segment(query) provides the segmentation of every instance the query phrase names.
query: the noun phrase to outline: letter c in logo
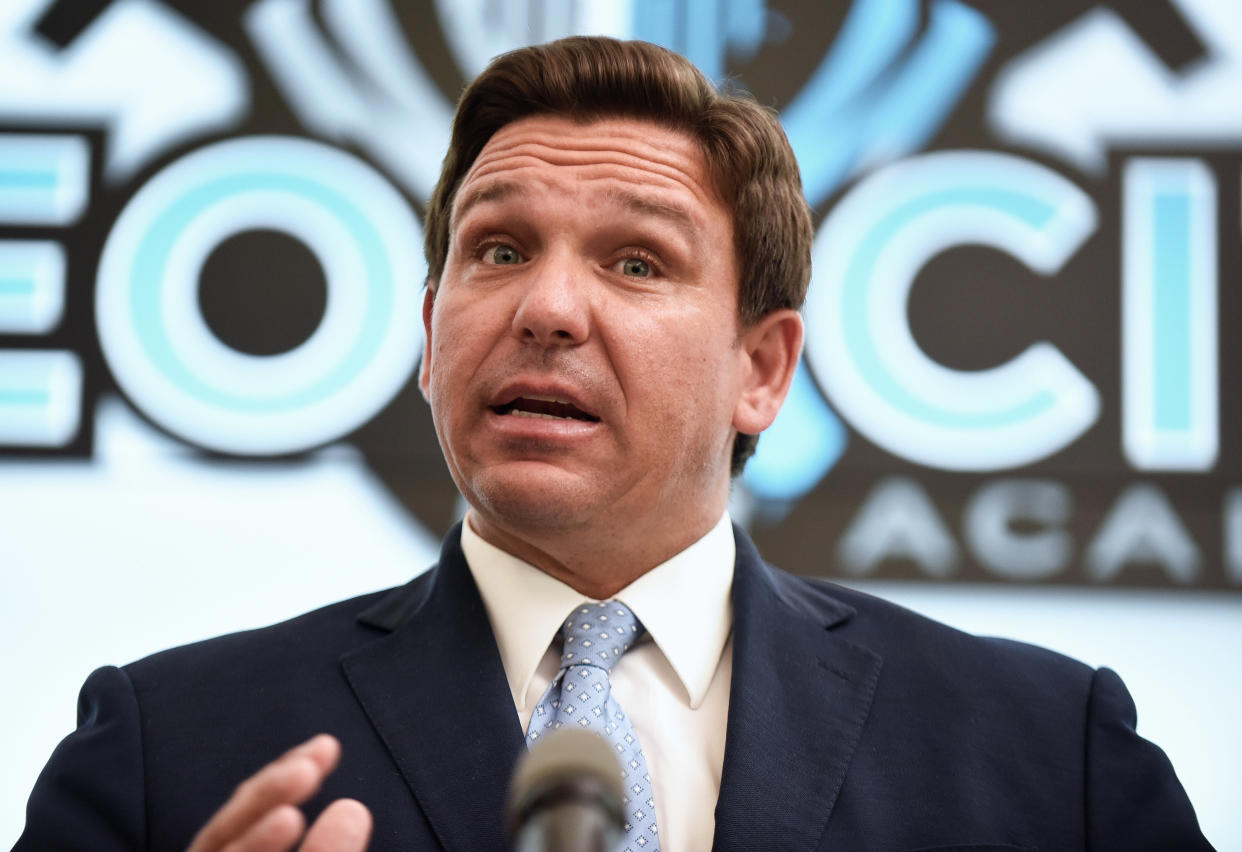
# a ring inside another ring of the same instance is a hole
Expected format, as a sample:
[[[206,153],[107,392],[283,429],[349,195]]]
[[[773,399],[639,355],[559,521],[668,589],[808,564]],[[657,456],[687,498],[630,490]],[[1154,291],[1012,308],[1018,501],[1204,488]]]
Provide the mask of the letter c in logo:
[[[807,359],[836,409],[864,435],[896,456],[935,468],[966,471],[1003,469],[1040,460],[1071,443],[1096,420],[1099,405],[1097,389],[1049,342],[1036,343],[1005,364],[975,372],[954,370],[932,361],[916,344],[907,321],[907,296],[918,272],[929,259],[952,246],[977,244],[1005,251],[1045,276],[1056,271],[1095,228],[1096,214],[1090,198],[1066,179],[1039,165],[1016,157],[986,152],[956,151],[929,154],[901,161],[866,178],[839,203],[820,229],[813,250],[814,278],[807,302]]]

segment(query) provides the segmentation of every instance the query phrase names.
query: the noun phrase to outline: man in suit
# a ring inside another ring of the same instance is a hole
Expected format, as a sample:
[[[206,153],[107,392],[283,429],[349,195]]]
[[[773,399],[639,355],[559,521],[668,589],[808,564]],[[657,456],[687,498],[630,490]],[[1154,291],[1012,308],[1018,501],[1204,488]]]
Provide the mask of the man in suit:
[[[567,689],[573,611],[631,613],[641,621],[604,682],[628,715],[622,731],[638,740],[651,786],[632,849],[1208,849],[1165,755],[1135,734],[1133,705],[1116,676],[1027,645],[970,637],[862,594],[784,574],[765,564],[726,514],[730,483],[786,395],[800,350],[811,228],[792,153],[774,117],[746,98],[718,94],[685,59],[648,44],[574,38],[500,57],[464,93],[427,225],[426,350],[420,376],[450,471],[471,506],[465,522],[446,536],[438,565],[403,588],[335,605],[283,624],[182,648],[93,674],[82,691],[79,728],[58,747],[33,792],[20,849],[360,850],[364,849],[504,849],[500,812],[513,764]]]

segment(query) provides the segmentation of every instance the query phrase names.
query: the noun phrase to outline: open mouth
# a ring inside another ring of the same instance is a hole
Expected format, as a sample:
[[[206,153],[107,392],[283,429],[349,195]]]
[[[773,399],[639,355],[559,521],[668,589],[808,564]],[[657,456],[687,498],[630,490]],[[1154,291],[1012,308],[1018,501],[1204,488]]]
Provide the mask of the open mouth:
[[[492,411],[498,414],[520,417],[539,418],[588,422],[598,422],[599,418],[582,410],[570,402],[553,397],[537,396],[518,396],[509,402],[491,407]]]

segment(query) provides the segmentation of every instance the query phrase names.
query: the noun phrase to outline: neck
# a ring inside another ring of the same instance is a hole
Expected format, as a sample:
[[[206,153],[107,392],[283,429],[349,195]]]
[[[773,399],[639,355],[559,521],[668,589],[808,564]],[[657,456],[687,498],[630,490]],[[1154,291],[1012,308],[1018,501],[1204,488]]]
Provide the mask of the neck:
[[[532,565],[587,597],[598,600],[608,600],[643,575],[699,540],[716,525],[724,511],[723,506],[677,526],[675,535],[645,537],[631,530],[607,532],[593,529],[580,534],[559,533],[546,535],[518,534],[473,508],[467,514],[466,522],[485,541]]]

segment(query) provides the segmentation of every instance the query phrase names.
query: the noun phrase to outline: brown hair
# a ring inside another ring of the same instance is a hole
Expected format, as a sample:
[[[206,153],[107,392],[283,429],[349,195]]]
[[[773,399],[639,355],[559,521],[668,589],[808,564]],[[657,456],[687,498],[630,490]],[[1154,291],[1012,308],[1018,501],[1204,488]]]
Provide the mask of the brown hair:
[[[466,88],[458,104],[449,149],[426,215],[425,248],[431,285],[440,280],[449,250],[452,206],[461,181],[493,134],[509,123],[535,115],[561,115],[584,121],[615,117],[642,118],[687,134],[699,144],[717,193],[732,212],[735,250],[739,266],[738,317],[744,328],[776,309],[801,308],[810,276],[811,217],[802,190],[796,159],[775,115],[746,94],[719,91],[683,56],[649,43],[598,37],[572,37],[500,55]],[[732,471],[737,476],[754,450],[758,436],[739,434],[733,446]]]

